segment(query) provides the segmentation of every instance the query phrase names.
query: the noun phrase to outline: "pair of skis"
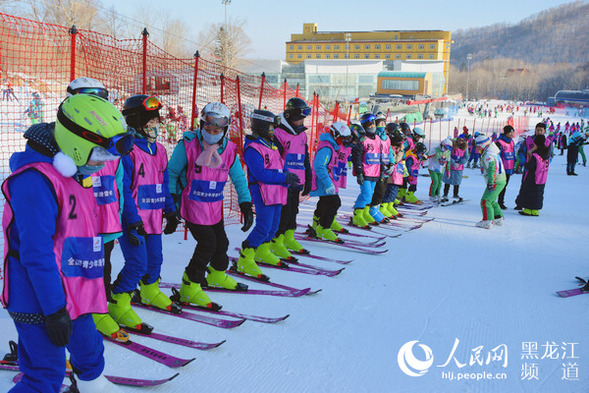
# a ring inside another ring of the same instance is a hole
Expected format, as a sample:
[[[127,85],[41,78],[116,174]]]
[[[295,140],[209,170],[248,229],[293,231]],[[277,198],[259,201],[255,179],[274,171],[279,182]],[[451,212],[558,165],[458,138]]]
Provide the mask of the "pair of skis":
[[[106,379],[115,384],[140,387],[154,386],[161,385],[177,377],[180,373],[177,373],[170,377],[162,379],[140,379],[108,375],[104,375]],[[17,345],[14,341],[10,341],[9,345],[12,353],[6,355],[2,361],[0,361],[0,370],[15,371],[20,371],[19,367],[17,351]],[[23,374],[19,372],[13,379],[13,383],[17,383],[23,378]],[[68,386],[63,385],[62,389],[68,388]],[[67,375],[71,374],[68,370]]]

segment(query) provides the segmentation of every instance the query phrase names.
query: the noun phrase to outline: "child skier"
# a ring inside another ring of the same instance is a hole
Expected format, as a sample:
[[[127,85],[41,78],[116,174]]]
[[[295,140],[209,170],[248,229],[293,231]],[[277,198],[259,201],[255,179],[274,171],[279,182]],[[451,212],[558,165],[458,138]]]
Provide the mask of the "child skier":
[[[486,188],[481,199],[481,206],[483,215],[483,219],[475,225],[478,227],[488,229],[494,224],[499,226],[503,225],[503,213],[497,202],[498,195],[505,186],[505,173],[501,159],[499,155],[499,148],[492,142],[490,137],[483,135],[479,135],[475,140],[476,148],[481,156],[481,169],[486,182]]]
[[[385,169],[388,178],[387,183],[387,187],[380,210],[385,217],[394,218],[402,217],[395,207],[395,201],[398,193],[399,187],[403,185],[403,177],[405,172],[404,155],[403,147],[404,139],[396,124],[397,123],[389,123],[386,127],[388,135],[391,141],[391,151],[390,162]]]
[[[429,163],[428,168],[431,180],[431,183],[429,192],[430,200],[435,203],[440,203],[440,195],[443,173],[446,169],[446,165],[450,159],[452,146],[452,140],[448,137],[441,142],[439,147],[436,147],[433,153],[429,158]]]
[[[526,216],[539,216],[539,211],[543,206],[543,199],[544,191],[550,160],[549,149],[545,144],[545,139],[544,135],[538,135],[535,139],[536,148],[531,157],[526,163],[526,170],[523,177],[518,197],[516,201],[517,205],[524,208],[517,213]]]
[[[426,148],[425,144],[419,142],[415,145],[414,149],[406,152],[405,165],[409,174],[407,179],[409,186],[404,199],[409,203],[421,205],[423,202],[417,198],[414,194],[416,192],[417,188],[419,174],[419,170],[426,155]]]
[[[504,210],[507,208],[504,203],[506,188],[509,183],[510,177],[514,172],[515,162],[515,146],[513,140],[515,133],[514,129],[511,125],[507,125],[503,128],[503,132],[496,141],[496,143],[500,150],[500,155],[505,170],[506,178],[506,183],[504,189],[500,193],[498,199],[499,206]]]
[[[453,202],[459,202],[463,199],[459,195],[459,188],[462,181],[464,166],[467,162],[469,156],[467,152],[468,145],[465,139],[459,137],[453,143],[449,162],[447,164],[443,174],[444,190],[441,202],[448,202],[448,196],[450,185],[453,185]]]
[[[237,146],[229,139],[227,133],[232,120],[229,110],[223,103],[212,102],[204,106],[200,119],[200,128],[193,132],[187,132],[174,150],[169,163],[169,179],[170,189],[181,194],[173,199],[181,199],[180,213],[197,244],[191,259],[183,274],[179,301],[213,309],[219,308],[201,288],[209,286],[233,290],[246,289],[231,277],[225,274],[228,264],[227,250],[229,245],[223,218],[223,191],[229,176],[237,192],[239,205],[244,217],[243,232],[247,231],[253,223],[253,214],[251,200],[244,172],[237,154]],[[178,182],[186,186],[181,190],[175,189]]]
[[[384,168],[389,166],[391,157],[391,143],[389,137],[386,132],[386,116],[381,112],[377,112],[375,121],[377,138],[375,138],[380,144],[380,155],[381,167]],[[380,223],[389,221],[388,220],[389,215],[385,216],[380,209],[383,198],[386,192],[388,175],[384,171],[381,171],[381,175],[376,183],[372,198],[370,205],[369,213],[374,220]]]
[[[160,121],[159,110],[162,106],[156,96],[134,95],[125,100],[123,111],[127,124],[136,131],[135,146],[132,152],[121,160],[125,171],[123,188],[124,204],[122,217],[123,235],[118,239],[125,258],[125,264],[112,286],[112,300],[109,304],[109,313],[118,323],[132,329],[140,330],[149,329],[130,306],[132,293],[139,283],[141,302],[157,308],[173,312],[180,312],[178,308],[159,288],[160,269],[163,261],[161,233],[170,234],[174,232],[179,222],[174,203],[168,187],[167,155],[164,147],[156,141]],[[162,220],[164,216],[168,220],[164,230]]]
[[[347,165],[351,149],[350,145],[352,136],[349,127],[341,122],[336,122],[330,127],[329,132],[320,135],[320,140],[314,162],[314,171],[311,196],[318,196],[319,200],[313,216],[313,227],[317,236],[322,239],[337,242],[339,241],[336,235],[331,229],[341,202],[338,192],[340,188],[346,188],[347,182]]]
[[[467,165],[467,168],[477,168],[479,167],[478,163],[480,156],[480,155],[476,146],[476,138],[480,136],[481,135],[479,132],[475,132],[473,138],[471,138],[469,142],[470,146],[469,157]],[[472,165],[471,167],[471,163],[472,161]]]
[[[369,212],[370,207],[369,205],[373,195],[375,186],[381,175],[382,166],[380,150],[381,144],[376,134],[375,115],[371,113],[364,113],[360,119],[360,123],[365,133],[352,148],[351,158],[354,172],[358,183],[360,187],[360,193],[357,198],[354,205],[354,214],[351,221],[352,224],[361,227],[367,227],[368,223],[378,225]]]
[[[271,112],[264,110],[254,110],[250,117],[252,134],[246,137],[244,149],[244,160],[248,168],[248,180],[250,192],[256,212],[255,226],[242,245],[236,268],[243,273],[261,279],[268,279],[257,265],[255,261],[278,266],[283,264],[279,258],[270,251],[270,242],[274,237],[279,225],[282,207],[286,204],[288,187],[299,188],[299,177],[294,173],[284,171],[284,163],[276,145],[272,142],[274,129],[280,124],[280,120]]]
[[[5,278],[2,301],[14,321],[19,337],[18,353],[19,367],[24,376],[11,391],[59,392],[66,372],[66,346],[71,355],[70,361],[79,379],[78,385],[82,391],[102,392],[111,391],[105,378],[101,377],[104,367],[103,342],[93,323],[92,314],[107,312],[103,275],[104,254],[102,240],[98,235],[97,206],[89,175],[103,167],[104,163],[129,152],[129,139],[122,115],[112,104],[102,98],[85,94],[78,94],[68,98],[59,106],[56,123],[42,123],[31,127],[24,135],[28,142],[24,152],[15,153],[10,160],[12,173],[2,186],[6,201],[3,218]]]
[[[114,246],[115,240],[122,235],[121,215],[122,211],[121,194],[124,171],[120,159],[106,161],[104,167],[91,175],[93,188],[98,207],[99,233],[103,239],[105,260],[104,265],[104,280],[107,299],[110,299],[111,273],[112,269],[111,256]],[[88,94],[95,95],[108,100],[108,91],[102,83],[95,79],[87,77],[81,77],[72,81],[67,88],[65,95],[69,97],[76,94]],[[92,314],[97,330],[109,338],[122,342],[129,341],[129,336],[112,318],[107,312],[103,314]],[[134,137],[130,132],[125,141],[129,150],[133,148]]]
[[[575,131],[570,137],[568,146],[567,151],[567,175],[571,176],[578,176],[575,172],[575,167],[578,160],[579,150],[579,146],[582,146],[585,142],[585,135],[577,131]]]
[[[277,256],[288,260],[292,258],[290,250],[300,253],[307,252],[294,237],[294,232],[296,228],[296,217],[298,213],[300,195],[306,196],[310,193],[312,173],[309,158],[306,130],[304,123],[305,118],[311,114],[311,109],[303,99],[294,96],[286,104],[284,112],[277,117],[282,121],[274,130],[274,141],[285,164],[284,169],[298,176],[301,185],[297,187],[289,187],[286,205],[281,210],[281,217],[279,226],[275,236],[270,246],[271,252]]]

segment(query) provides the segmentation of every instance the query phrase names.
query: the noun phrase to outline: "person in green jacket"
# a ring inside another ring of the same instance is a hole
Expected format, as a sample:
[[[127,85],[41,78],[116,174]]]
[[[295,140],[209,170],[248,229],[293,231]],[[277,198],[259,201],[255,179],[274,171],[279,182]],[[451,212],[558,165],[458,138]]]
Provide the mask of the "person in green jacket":
[[[493,224],[499,226],[503,225],[504,220],[502,211],[497,201],[498,197],[500,193],[506,185],[506,177],[501,158],[499,148],[492,142],[490,137],[483,135],[479,135],[475,140],[477,152],[481,153],[481,167],[486,183],[486,188],[481,199],[481,206],[483,215],[483,219],[475,225],[481,228],[490,229]]]
[[[433,155],[430,155],[428,168],[431,180],[431,184],[429,192],[430,200],[435,203],[439,203],[441,199],[440,195],[443,173],[450,158],[452,146],[452,140],[448,137],[441,142],[439,146],[435,148]]]

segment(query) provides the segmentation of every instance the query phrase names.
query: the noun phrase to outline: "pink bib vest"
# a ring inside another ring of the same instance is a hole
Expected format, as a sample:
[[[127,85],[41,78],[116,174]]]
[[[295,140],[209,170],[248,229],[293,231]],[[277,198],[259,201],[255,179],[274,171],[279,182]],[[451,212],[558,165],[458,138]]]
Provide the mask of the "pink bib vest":
[[[133,178],[131,189],[138,208],[138,213],[142,220],[145,230],[149,234],[162,234],[163,209],[165,206],[165,196],[163,187],[164,175],[167,165],[167,157],[165,149],[161,144],[156,142],[156,154],[153,156],[139,148],[133,149],[129,155],[134,163]]]
[[[321,141],[317,147],[317,151],[323,148],[328,148],[332,151],[331,159],[327,166],[329,175],[337,193],[340,188],[346,189],[347,184],[347,165],[349,156],[352,148],[339,145],[339,149],[336,151],[333,146],[329,141]],[[315,175],[313,173],[312,184],[312,190],[317,190]]]
[[[515,162],[515,149],[513,141],[509,143],[499,138],[498,142],[500,145],[501,153],[501,157],[503,161],[504,167],[507,173],[511,174],[513,170]]]
[[[535,183],[539,185],[546,184],[548,171],[549,167],[549,159],[545,160],[541,158],[539,154],[533,152],[532,157],[535,157],[536,161],[536,170],[534,174],[535,178]],[[524,176],[528,177],[528,172],[526,172]]]
[[[459,161],[466,153],[466,151],[458,148],[453,148],[451,154],[451,159],[455,161]],[[450,167],[452,170],[461,171],[465,168],[463,164],[451,164]]]
[[[264,204],[268,206],[277,204],[286,205],[287,199],[287,187],[279,184],[269,184],[258,182],[257,181]],[[284,164],[279,152],[260,143],[250,143],[246,148],[252,148],[259,152],[264,160],[264,168],[278,170],[282,171]]]
[[[213,225],[219,223],[223,217],[223,191],[229,175],[229,171],[236,158],[237,145],[227,139],[227,144],[220,156],[223,163],[219,166],[215,168],[211,168],[204,166],[196,166],[196,160],[203,151],[201,144],[197,138],[195,138],[189,142],[185,142],[185,146],[188,163],[187,172],[187,185],[182,193],[181,214],[183,218],[192,223],[200,225]]]
[[[282,158],[284,161],[284,168],[289,172],[296,174],[300,180],[300,184],[305,184],[305,169],[304,165],[306,152],[307,134],[303,132],[297,135],[293,135],[287,131],[281,128],[276,128],[273,135],[278,139],[283,147]]]
[[[105,167],[91,176],[92,180],[94,194],[98,206],[99,234],[109,234],[121,232],[122,228],[119,211],[120,207],[119,198],[120,194],[116,182],[116,172],[120,162],[120,159],[105,162]]]
[[[387,139],[383,140],[379,137],[381,146],[381,158],[382,162],[386,165],[389,164],[391,159],[390,154],[391,142],[387,135]]]
[[[380,162],[381,154],[380,150],[381,148],[380,139],[377,135],[375,139],[365,138],[362,141],[364,148],[363,167],[364,175],[370,177],[379,177],[381,169]]]
[[[98,234],[98,209],[92,188],[84,188],[71,177],[64,177],[49,163],[34,163],[24,166],[15,171],[10,177],[15,176],[27,169],[32,168],[42,173],[52,184],[59,207],[55,230],[53,250],[55,257],[55,262],[59,271],[66,298],[66,308],[72,320],[87,313],[108,313],[103,277],[104,262],[104,251],[102,239]],[[1,185],[7,199],[2,220],[5,240],[9,234],[8,228],[12,223],[13,213],[10,207],[11,196],[9,190],[7,180]],[[8,303],[8,283],[9,277],[5,276],[2,302],[6,307]],[[10,241],[6,241],[4,249],[4,261],[7,268]]]
[[[418,175],[421,164],[420,159],[415,156],[413,152],[408,152],[407,157],[407,158],[412,157],[412,163],[410,168],[408,168],[409,173],[412,179],[409,182],[409,184],[414,185],[416,185],[418,180]]]

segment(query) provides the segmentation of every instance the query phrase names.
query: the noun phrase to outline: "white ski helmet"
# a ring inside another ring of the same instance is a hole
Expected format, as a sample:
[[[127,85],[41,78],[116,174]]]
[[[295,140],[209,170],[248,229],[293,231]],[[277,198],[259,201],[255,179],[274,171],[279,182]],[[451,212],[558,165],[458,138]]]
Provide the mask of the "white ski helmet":
[[[339,137],[346,138],[351,137],[351,131],[350,129],[345,123],[341,122],[336,122],[331,125],[330,130],[331,133],[335,140]]]
[[[108,99],[108,91],[104,85],[99,81],[95,79],[88,77],[80,77],[73,80],[68,86],[66,90],[66,97],[81,93],[84,94],[92,94],[100,97],[104,99]]]
[[[211,124],[216,126],[222,128],[225,135],[227,131],[231,122],[231,115],[229,110],[223,103],[217,102],[211,102],[206,105],[202,110],[200,120],[200,128],[203,129],[206,125]]]
[[[449,149],[451,149],[453,145],[453,144],[452,140],[448,137],[442,141],[441,145]]]

